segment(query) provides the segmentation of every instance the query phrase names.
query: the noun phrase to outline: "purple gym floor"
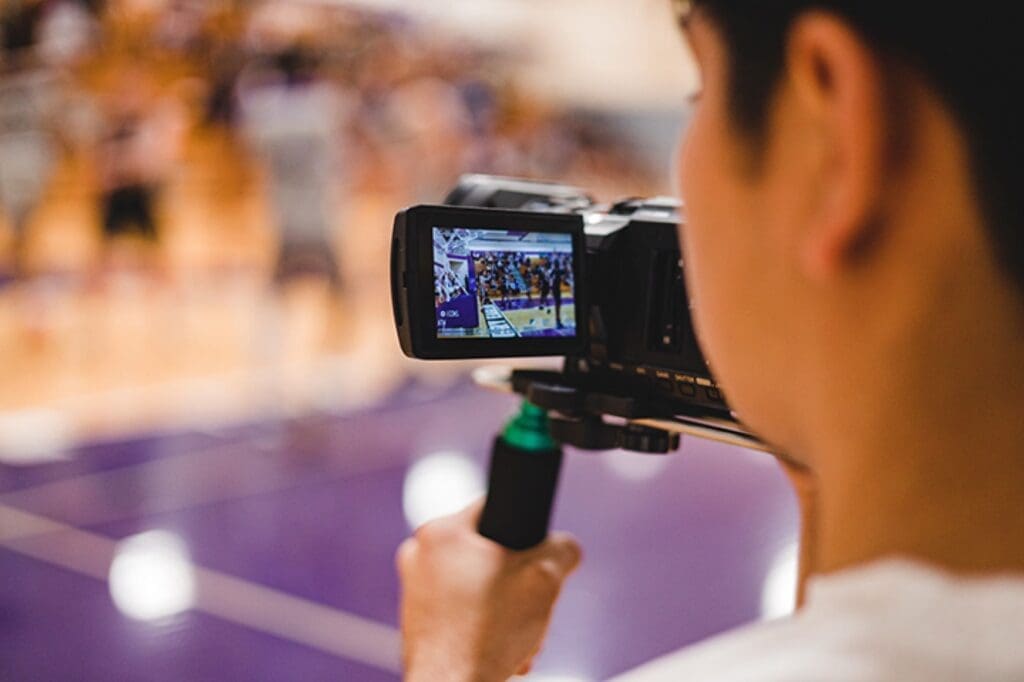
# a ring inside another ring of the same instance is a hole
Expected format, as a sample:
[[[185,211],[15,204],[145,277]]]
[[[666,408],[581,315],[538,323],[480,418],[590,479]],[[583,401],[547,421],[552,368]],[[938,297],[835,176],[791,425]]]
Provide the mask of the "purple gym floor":
[[[403,485],[410,464],[431,453],[459,451],[484,467],[491,436],[516,405],[511,397],[487,393],[466,382],[440,390],[412,382],[376,409],[349,415],[322,415],[206,432],[177,433],[80,447],[68,461],[25,468],[0,468],[0,680],[397,680],[397,642],[394,632],[398,595],[392,552],[409,530],[403,511]],[[765,456],[694,439],[684,440],[682,451],[669,457],[567,452],[555,525],[578,535],[586,551],[584,564],[568,586],[537,668],[537,674],[584,680],[606,678],[666,652],[759,617],[762,584],[773,557],[794,535],[795,509],[780,473]],[[156,528],[183,537],[193,563],[204,571],[197,608],[160,621],[134,621],[116,609],[105,581],[112,545],[121,539]]]

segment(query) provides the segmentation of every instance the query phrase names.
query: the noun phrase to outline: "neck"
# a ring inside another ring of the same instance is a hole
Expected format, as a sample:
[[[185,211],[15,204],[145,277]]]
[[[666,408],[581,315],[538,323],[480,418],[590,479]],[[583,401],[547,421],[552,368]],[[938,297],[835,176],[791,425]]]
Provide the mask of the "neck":
[[[815,569],[827,572],[893,555],[920,560],[962,573],[1024,571],[1024,417],[1024,348],[1000,357],[994,346],[979,342],[974,353],[948,363],[933,363],[932,367],[972,364],[979,376],[969,377],[951,372],[949,384],[936,386],[934,369],[917,392],[905,384],[899,392],[886,391],[875,397],[877,409],[861,413],[857,428],[821,447],[825,465],[818,470],[819,501]]]
[[[919,560],[960,573],[1024,572],[1024,366],[1024,337],[1017,293],[980,275],[945,296],[907,332],[908,342],[881,349],[876,345],[860,368],[865,381],[831,403],[852,409],[830,411],[837,419],[819,432],[825,434],[816,451],[818,495],[814,571],[829,572],[893,555]],[[884,371],[869,371],[871,363]]]
[[[1012,452],[1003,448],[1006,442],[960,441],[955,448],[922,448],[920,443],[910,457],[906,455],[915,444],[904,442],[891,444],[882,451],[887,456],[875,458],[873,471],[847,471],[840,475],[820,478],[819,511],[814,572],[828,572],[891,556],[915,559],[961,573],[1024,572],[1024,517],[1019,509],[1024,496],[1024,475],[1021,471],[1024,437],[1021,433]]]

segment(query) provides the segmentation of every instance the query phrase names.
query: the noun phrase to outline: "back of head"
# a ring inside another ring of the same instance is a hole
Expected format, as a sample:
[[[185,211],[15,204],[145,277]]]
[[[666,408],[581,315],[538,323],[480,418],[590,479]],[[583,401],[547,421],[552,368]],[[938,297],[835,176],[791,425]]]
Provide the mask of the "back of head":
[[[817,9],[843,17],[885,59],[918,75],[943,101],[959,124],[967,142],[975,190],[997,258],[1024,295],[1024,168],[1024,137],[1019,130],[1024,114],[1020,93],[1024,84],[1024,58],[1012,4],[991,2],[953,6],[923,1],[835,0],[767,0],[759,3],[740,0],[697,0],[693,4],[708,13],[725,38],[730,58],[730,94],[733,118],[746,134],[756,137],[762,130],[772,94],[784,68],[786,35],[798,16]]]

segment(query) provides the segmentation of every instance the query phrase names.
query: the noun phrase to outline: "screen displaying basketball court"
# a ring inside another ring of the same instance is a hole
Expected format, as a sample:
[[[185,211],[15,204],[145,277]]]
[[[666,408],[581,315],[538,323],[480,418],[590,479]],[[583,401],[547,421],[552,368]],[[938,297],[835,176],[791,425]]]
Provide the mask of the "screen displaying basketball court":
[[[563,233],[434,227],[433,234],[434,295],[438,338],[464,338],[575,337],[576,331],[572,234]]]

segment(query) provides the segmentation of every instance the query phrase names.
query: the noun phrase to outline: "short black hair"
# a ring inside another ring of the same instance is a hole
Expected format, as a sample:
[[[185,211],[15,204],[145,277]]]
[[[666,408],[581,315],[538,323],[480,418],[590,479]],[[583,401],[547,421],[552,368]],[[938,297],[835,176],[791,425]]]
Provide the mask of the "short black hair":
[[[1024,54],[1013,3],[984,1],[955,5],[915,0],[697,0],[693,4],[708,16],[725,41],[729,64],[729,108],[739,130],[756,137],[763,133],[770,104],[784,68],[786,39],[793,22],[806,11],[822,10],[840,17],[887,61],[907,67],[938,95],[957,122],[966,140],[975,189],[996,256],[1024,294],[1024,130]]]

